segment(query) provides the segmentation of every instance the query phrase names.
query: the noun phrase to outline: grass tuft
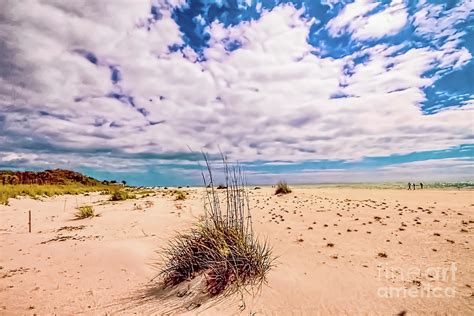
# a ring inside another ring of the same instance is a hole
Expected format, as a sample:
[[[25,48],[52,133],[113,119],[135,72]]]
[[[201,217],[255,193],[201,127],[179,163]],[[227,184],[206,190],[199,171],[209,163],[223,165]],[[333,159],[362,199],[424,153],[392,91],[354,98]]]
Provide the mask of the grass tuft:
[[[180,233],[170,241],[169,245],[164,251],[164,264],[158,276],[162,277],[165,287],[174,286],[200,275],[204,275],[206,292],[212,296],[233,292],[247,286],[259,288],[266,280],[266,275],[272,266],[273,258],[271,249],[266,242],[260,242],[253,232],[250,210],[248,206],[248,194],[245,186],[243,173],[239,166],[229,167],[224,159],[226,186],[225,191],[219,194],[214,186],[211,168],[205,155],[208,177],[203,176],[206,189],[205,200],[205,217],[186,232]]]
[[[123,201],[128,199],[132,199],[136,198],[135,194],[129,192],[125,190],[115,189],[115,190],[111,192],[111,196],[110,201]]]
[[[178,200],[184,200],[188,197],[187,196],[186,192],[185,192],[181,190],[177,190],[173,193],[175,194],[175,199]]]
[[[275,195],[282,194],[288,194],[292,192],[292,191],[289,187],[287,183],[283,181],[279,181],[281,182],[278,182],[276,187],[275,194]]]
[[[94,217],[95,215],[93,207],[91,206],[85,205],[87,206],[82,206],[77,208],[78,211],[77,211],[75,215],[76,219],[83,219],[91,217]]]

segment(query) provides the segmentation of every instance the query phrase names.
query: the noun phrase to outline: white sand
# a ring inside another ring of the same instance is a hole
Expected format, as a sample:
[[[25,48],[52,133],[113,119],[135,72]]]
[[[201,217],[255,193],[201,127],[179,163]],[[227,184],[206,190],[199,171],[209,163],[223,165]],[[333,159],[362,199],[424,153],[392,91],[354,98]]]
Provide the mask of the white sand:
[[[181,203],[172,198],[159,196],[114,203],[102,203],[108,197],[95,194],[89,196],[60,196],[39,201],[27,198],[10,201],[10,206],[0,206],[0,315],[87,314],[161,314],[165,313],[266,315],[395,314],[405,311],[409,314],[440,313],[473,315],[474,309],[474,251],[474,195],[472,191],[422,190],[415,191],[395,190],[297,188],[288,196],[273,196],[271,187],[251,191],[255,230],[272,244],[278,259],[268,278],[268,283],[256,297],[244,293],[244,306],[239,295],[218,301],[176,296],[165,298],[145,289],[157,271],[151,265],[159,260],[158,252],[175,232],[188,228],[202,212],[202,192],[196,189],[189,189],[191,197]],[[101,217],[72,221],[76,205],[92,204]],[[60,227],[86,225],[82,230],[57,232]],[[408,297],[379,297],[388,291],[390,286],[395,292]],[[434,268],[449,269],[454,262],[457,271],[448,270],[444,279]],[[28,233],[28,210],[32,211],[33,233]],[[71,236],[75,239],[42,243],[59,236]],[[147,208],[144,201],[153,201],[153,206]],[[378,257],[379,252],[387,253],[387,258]],[[451,291],[455,287],[454,298]]]

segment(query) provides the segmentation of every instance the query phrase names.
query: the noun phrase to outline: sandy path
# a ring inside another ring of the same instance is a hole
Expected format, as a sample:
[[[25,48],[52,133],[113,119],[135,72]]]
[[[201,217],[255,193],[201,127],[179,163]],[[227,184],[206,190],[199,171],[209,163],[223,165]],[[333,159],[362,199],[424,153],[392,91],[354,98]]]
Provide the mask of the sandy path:
[[[199,302],[201,306],[187,312],[191,314],[313,315],[324,314],[395,314],[405,311],[409,314],[435,313],[470,314],[474,313],[474,266],[473,262],[474,210],[474,193],[468,191],[335,189],[309,188],[304,187],[286,196],[273,196],[271,187],[251,191],[255,230],[269,239],[278,258],[265,286],[256,298],[244,294],[245,307],[238,296],[218,302]],[[39,201],[29,199],[11,200],[10,206],[0,206],[0,314],[10,315],[55,314],[163,314],[165,302],[152,296],[139,301],[136,294],[144,289],[156,272],[151,265],[159,257],[156,253],[176,231],[186,229],[202,212],[201,192],[190,190],[191,198],[182,202],[173,201],[171,197],[158,196],[116,203],[104,202],[107,197],[94,194],[89,196],[60,196]],[[90,203],[101,216],[84,220],[72,221],[75,206]],[[387,293],[389,287],[400,290],[411,289],[410,297],[379,297]],[[33,213],[33,232],[29,235],[27,225],[27,210]],[[454,297],[441,293],[442,297],[432,297],[449,288],[456,288]],[[57,232],[61,227],[82,225],[82,229]],[[173,304],[186,305],[177,298],[172,298]],[[65,236],[69,239],[62,241],[52,239]],[[445,278],[437,273],[446,268]],[[452,263],[457,265],[453,280]],[[145,205],[150,200],[154,205]]]

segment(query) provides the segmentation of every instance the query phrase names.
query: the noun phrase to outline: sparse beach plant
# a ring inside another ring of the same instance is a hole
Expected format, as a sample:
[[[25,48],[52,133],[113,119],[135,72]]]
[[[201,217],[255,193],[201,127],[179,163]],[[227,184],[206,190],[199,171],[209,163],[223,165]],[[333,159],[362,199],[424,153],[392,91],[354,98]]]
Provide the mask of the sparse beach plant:
[[[77,208],[77,211],[75,215],[76,219],[83,219],[96,216],[94,210],[92,206],[87,205],[85,206],[81,206]]]
[[[279,181],[276,186],[275,195],[282,194],[288,194],[292,192],[292,191],[286,182],[282,181]]]
[[[207,178],[203,173],[204,186],[206,190],[204,207],[206,216],[186,232],[180,233],[171,240],[168,247],[164,249],[164,263],[159,274],[165,286],[174,286],[200,275],[204,275],[205,288],[208,294],[212,296],[233,292],[248,286],[253,289],[258,288],[265,282],[267,274],[272,265],[273,258],[271,249],[267,242],[261,242],[256,236],[253,230],[247,190],[243,173],[239,166],[231,167],[223,160],[227,188],[219,193],[214,185],[212,170],[206,156]]]
[[[178,200],[184,200],[188,197],[187,196],[186,192],[185,192],[181,190],[176,190],[175,193],[175,199]]]
[[[125,190],[116,189],[113,191],[112,192],[110,200],[113,201],[123,201],[129,199],[134,199],[136,196],[133,194]]]

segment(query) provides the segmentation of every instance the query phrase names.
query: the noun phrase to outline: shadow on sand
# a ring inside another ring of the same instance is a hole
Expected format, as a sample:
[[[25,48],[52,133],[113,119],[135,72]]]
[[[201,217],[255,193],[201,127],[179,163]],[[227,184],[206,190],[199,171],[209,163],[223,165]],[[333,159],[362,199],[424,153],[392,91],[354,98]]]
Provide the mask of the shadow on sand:
[[[144,314],[174,315],[193,311],[200,308],[200,313],[215,305],[225,301],[231,304],[235,304],[240,300],[239,308],[244,310],[245,306],[241,295],[233,295],[234,293],[213,297],[206,293],[204,286],[204,276],[199,276],[189,281],[186,281],[174,287],[164,287],[160,282],[150,282],[146,284],[140,289],[135,291],[128,297],[122,298],[116,301],[107,307],[114,310],[114,313],[125,314],[129,314],[133,313]]]

